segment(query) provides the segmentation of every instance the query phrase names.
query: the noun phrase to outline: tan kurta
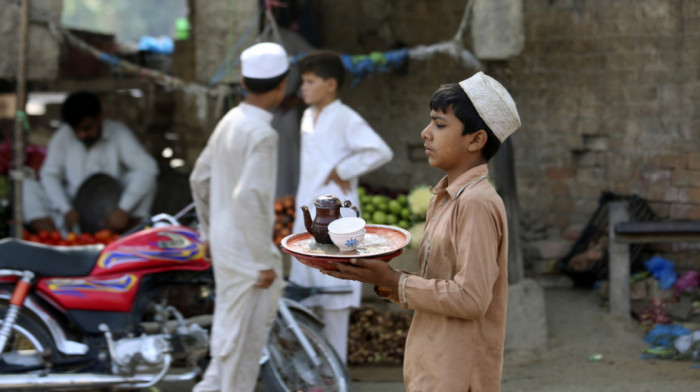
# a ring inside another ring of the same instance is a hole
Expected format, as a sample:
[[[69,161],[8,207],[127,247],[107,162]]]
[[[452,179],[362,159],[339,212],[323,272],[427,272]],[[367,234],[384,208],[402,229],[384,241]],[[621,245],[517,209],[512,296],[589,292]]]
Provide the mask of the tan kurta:
[[[447,178],[443,178],[433,190],[436,194],[429,206],[419,260],[419,276],[402,274],[399,282],[398,303],[415,311],[407,339],[404,363],[404,379],[408,391],[466,391],[491,392],[500,390],[505,334],[507,295],[507,226],[505,209],[501,199],[487,179],[487,165],[481,165],[464,173],[451,184],[447,185]]]

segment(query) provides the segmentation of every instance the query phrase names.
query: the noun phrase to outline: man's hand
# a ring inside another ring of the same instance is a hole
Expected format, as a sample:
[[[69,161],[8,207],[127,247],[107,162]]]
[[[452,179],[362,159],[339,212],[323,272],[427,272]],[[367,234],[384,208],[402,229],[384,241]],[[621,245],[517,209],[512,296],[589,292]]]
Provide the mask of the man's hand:
[[[325,182],[324,185],[326,185],[331,182],[331,181],[336,183],[341,189],[344,193],[349,193],[351,190],[351,186],[349,181],[345,181],[341,179],[337,173],[335,167],[328,177]]]
[[[203,253],[203,258],[207,261],[211,263],[211,252],[210,245],[209,241],[205,241],[207,242],[204,242]]]
[[[257,287],[264,288],[268,288],[273,283],[277,276],[277,275],[274,269],[260,271],[258,280],[255,285]]]
[[[120,208],[116,208],[106,216],[104,223],[105,227],[111,231],[117,233],[121,233],[125,231],[128,227],[130,217],[128,213]]]
[[[73,231],[75,226],[79,225],[79,222],[80,218],[79,213],[74,209],[70,209],[64,216],[64,220],[66,228],[69,231]]]
[[[360,258],[356,259],[351,259],[349,263],[342,263],[334,262],[333,265],[338,268],[338,271],[326,270],[321,270],[322,273],[338,278],[348,280],[354,280],[374,285],[386,287],[396,292],[398,288],[398,284],[401,273],[393,269],[387,262],[376,259],[365,259]]]

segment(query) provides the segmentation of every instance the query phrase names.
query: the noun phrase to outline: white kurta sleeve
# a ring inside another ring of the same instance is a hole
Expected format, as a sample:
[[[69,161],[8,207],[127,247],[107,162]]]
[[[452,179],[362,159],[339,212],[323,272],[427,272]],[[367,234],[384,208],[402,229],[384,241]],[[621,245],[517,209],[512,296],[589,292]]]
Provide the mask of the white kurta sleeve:
[[[234,211],[234,218],[246,224],[246,229],[241,233],[245,239],[244,243],[249,247],[249,252],[260,271],[275,268],[274,260],[270,259],[270,250],[272,242],[274,219],[274,200],[277,169],[277,159],[278,137],[277,133],[270,133],[257,143],[252,149],[245,164],[241,177],[233,191],[231,203],[235,206],[242,206]]]
[[[211,170],[212,156],[212,150],[208,144],[198,158],[189,179],[200,227],[200,233],[202,240],[207,241],[209,237],[210,197]]]
[[[362,119],[358,119],[351,122],[346,128],[343,136],[347,145],[351,152],[346,158],[340,161],[336,167],[336,171],[340,178],[344,180],[348,180],[359,177],[376,169],[391,160],[393,156],[393,152],[380,136]]]
[[[65,179],[64,175],[66,168],[66,157],[69,152],[67,143],[66,132],[73,132],[69,129],[66,129],[64,124],[56,133],[52,138],[49,143],[45,160],[40,171],[41,183],[47,195],[49,195],[50,204],[62,214],[66,213],[73,208],[64,185]]]
[[[158,168],[154,158],[149,155],[131,132],[125,127],[124,131],[117,134],[116,143],[118,143],[118,149],[121,163],[125,166],[131,175],[131,179],[124,190],[119,202],[119,208],[130,213],[146,195],[146,192],[150,192],[158,174]]]

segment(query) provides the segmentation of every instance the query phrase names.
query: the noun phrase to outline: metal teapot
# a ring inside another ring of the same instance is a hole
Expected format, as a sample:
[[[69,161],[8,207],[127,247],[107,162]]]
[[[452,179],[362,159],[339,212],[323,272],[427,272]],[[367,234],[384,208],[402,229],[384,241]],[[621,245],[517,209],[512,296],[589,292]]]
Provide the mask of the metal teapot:
[[[307,205],[300,206],[304,216],[304,221],[307,232],[312,235],[317,243],[326,244],[333,244],[328,234],[328,224],[341,217],[340,212],[340,207],[353,209],[359,218],[360,212],[356,206],[352,206],[349,200],[341,203],[340,199],[330,194],[326,194],[317,198],[314,203],[316,210],[316,215],[313,222]]]

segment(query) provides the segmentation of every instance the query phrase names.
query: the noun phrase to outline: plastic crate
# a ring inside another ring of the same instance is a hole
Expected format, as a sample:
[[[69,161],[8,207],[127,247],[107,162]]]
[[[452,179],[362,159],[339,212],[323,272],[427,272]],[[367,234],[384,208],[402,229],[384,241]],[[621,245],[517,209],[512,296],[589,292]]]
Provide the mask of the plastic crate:
[[[660,219],[643,199],[636,195],[621,195],[606,191],[602,191],[598,206],[580,236],[567,255],[560,259],[558,263],[560,270],[572,278],[576,286],[590,288],[599,280],[608,279],[608,247],[604,246],[601,250],[601,257],[584,268],[576,268],[571,264],[572,258],[588,250],[591,243],[596,241],[603,237],[608,237],[608,207],[610,202],[617,201],[627,201],[630,221],[655,221]],[[630,262],[633,267],[640,264],[639,256],[645,244],[631,244],[630,249]]]

